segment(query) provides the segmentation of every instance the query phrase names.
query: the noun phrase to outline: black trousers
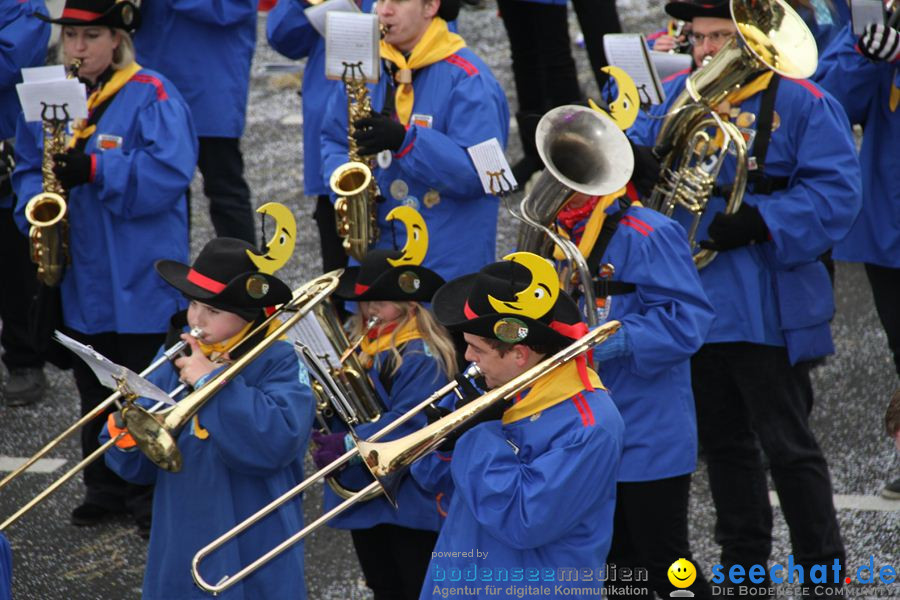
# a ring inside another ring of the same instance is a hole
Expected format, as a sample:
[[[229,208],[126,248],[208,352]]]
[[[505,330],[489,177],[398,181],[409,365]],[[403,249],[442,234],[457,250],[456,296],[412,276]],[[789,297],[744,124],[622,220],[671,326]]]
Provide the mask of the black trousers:
[[[83,476],[86,489],[85,502],[95,504],[112,511],[129,511],[137,518],[151,515],[152,486],[139,486],[124,481],[106,466],[104,460],[100,458],[92,463],[84,470]],[[165,338],[165,334],[130,334],[108,333],[89,335],[68,329],[65,333],[83,343],[91,345],[94,349],[111,360],[138,373],[149,365]],[[100,384],[87,364],[77,359],[72,367],[75,381],[81,400],[81,415],[92,410],[113,392]],[[84,458],[99,447],[98,437],[107,419],[107,415],[115,410],[115,405],[101,416],[90,421],[81,429],[82,453]]]
[[[669,593],[677,589],[669,582],[667,573],[673,562],[679,558],[692,559],[688,538],[688,505],[691,476],[687,475],[646,482],[618,482],[612,545],[606,562],[619,568],[646,569],[649,582],[640,584],[628,583],[628,587],[637,588],[649,585],[649,594],[625,594],[627,586],[611,581],[607,583],[607,589],[619,588],[614,595],[619,596],[654,599],[654,591],[662,598],[669,598]],[[693,563],[697,570],[696,580],[688,589],[698,598],[711,598],[710,586],[698,564]]]
[[[337,232],[335,211],[328,195],[318,195],[313,217],[317,224],[319,232],[323,274],[348,265],[348,257],[342,245],[342,240]]]
[[[893,356],[897,373],[900,377],[900,268],[892,268],[869,264],[865,264],[866,273],[872,290],[876,309],[883,327],[887,335],[888,343]]]
[[[542,114],[551,108],[582,100],[568,31],[567,10],[566,5],[553,5],[515,0],[498,0],[498,7],[509,38],[513,71],[518,101],[518,111]]]
[[[772,510],[768,496],[767,480],[760,449],[767,455],[771,474],[790,533],[795,563],[808,567],[815,564],[831,565],[836,557],[844,564],[845,553],[834,508],[828,467],[808,423],[808,398],[804,381],[800,381],[803,371],[790,367],[785,348],[746,343],[721,343],[704,345],[692,359],[692,380],[697,411],[699,441],[706,454],[712,495],[716,510],[715,538],[722,548],[721,561],[726,571],[732,565],[766,564],[771,551]]]
[[[437,532],[413,529],[391,524],[380,524],[371,528],[351,530],[352,539],[367,585],[374,592],[374,600],[418,600],[432,552],[438,536]]]
[[[245,240],[256,245],[254,215],[250,200],[250,190],[244,178],[244,168],[239,138],[199,137],[198,167],[203,177],[203,190],[210,202],[210,215],[217,237],[231,237]]]
[[[600,69],[608,65],[603,46],[602,37],[608,33],[621,33],[622,29],[617,12],[615,0],[571,0],[584,38],[585,46],[594,75],[597,81],[598,89],[602,89],[607,79],[606,74],[601,75]]]
[[[13,208],[0,208],[0,283],[0,320],[2,324],[0,335],[0,343],[3,349],[2,359],[7,368],[41,368],[44,364],[44,358],[33,346],[28,329],[28,311],[37,287],[36,268],[30,257],[30,242],[16,227],[13,216]]]

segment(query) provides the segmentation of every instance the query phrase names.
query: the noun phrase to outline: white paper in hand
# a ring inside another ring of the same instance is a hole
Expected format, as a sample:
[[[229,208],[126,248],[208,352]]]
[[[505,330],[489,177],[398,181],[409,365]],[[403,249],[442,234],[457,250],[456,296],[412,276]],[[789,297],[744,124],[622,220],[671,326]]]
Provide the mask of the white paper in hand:
[[[175,405],[174,401],[160,388],[129,369],[113,362],[96,351],[91,347],[83,344],[55,330],[55,339],[72,351],[90,367],[102,385],[114,390],[118,390],[117,378],[125,380],[127,388],[139,396],[170,405]]]
[[[501,195],[512,192],[518,185],[497,138],[491,138],[466,149],[475,167],[486,193],[496,195]]]

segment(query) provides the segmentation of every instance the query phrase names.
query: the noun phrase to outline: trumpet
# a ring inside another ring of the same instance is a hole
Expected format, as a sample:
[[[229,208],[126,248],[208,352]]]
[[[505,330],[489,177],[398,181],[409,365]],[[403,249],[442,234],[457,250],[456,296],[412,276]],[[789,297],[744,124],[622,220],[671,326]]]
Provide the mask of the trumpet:
[[[230,588],[306,537],[311,533],[370,494],[379,491],[396,507],[395,491],[402,475],[410,465],[436,448],[450,435],[496,403],[508,400],[534,384],[537,380],[601,343],[620,328],[619,321],[609,321],[516,377],[416,432],[390,442],[376,441],[447,394],[457,390],[458,384],[455,380],[438,390],[396,421],[382,429],[368,441],[357,441],[356,447],[252,515],[199,550],[193,558],[191,570],[195,582],[201,589],[216,595]],[[296,496],[322,478],[326,478],[357,455],[375,478],[373,482],[264,554],[234,574],[222,576],[216,584],[209,583],[200,572],[200,563],[217,549]],[[465,373],[469,377],[473,371],[471,366]]]
[[[0,490],[18,477],[63,441],[86,424],[101,415],[114,404],[119,404],[124,395],[122,390],[118,390],[109,396],[59,435],[51,440],[25,462],[0,481]],[[3,522],[0,526],[0,532],[12,524],[99,457],[125,435],[124,433],[108,441],[64,474]],[[181,340],[170,348],[140,373],[140,377],[145,377],[164,364],[172,361],[183,353],[188,348],[188,342]],[[170,392],[169,396],[174,398],[187,387],[183,384]],[[196,339],[204,334],[200,328],[193,328],[189,334]],[[158,410],[162,405],[158,403],[150,410]]]

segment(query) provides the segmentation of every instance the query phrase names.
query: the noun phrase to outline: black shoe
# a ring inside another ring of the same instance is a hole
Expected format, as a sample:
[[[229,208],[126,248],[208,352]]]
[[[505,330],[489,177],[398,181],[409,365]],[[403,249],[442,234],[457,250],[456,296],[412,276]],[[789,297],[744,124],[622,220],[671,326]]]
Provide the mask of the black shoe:
[[[150,516],[146,516],[142,517],[135,517],[135,524],[137,528],[137,533],[142,539],[147,540],[150,538],[150,535],[152,520]]]
[[[71,516],[71,521],[73,525],[80,526],[93,526],[121,514],[121,511],[112,510],[90,502],[86,502],[73,509]]]
[[[24,406],[32,404],[42,399],[47,385],[46,379],[42,368],[11,368],[9,372],[9,377],[5,387],[4,394],[7,406]]]
[[[891,500],[900,500],[900,479],[897,479],[892,482],[887,484],[881,491],[880,493],[883,498]]]

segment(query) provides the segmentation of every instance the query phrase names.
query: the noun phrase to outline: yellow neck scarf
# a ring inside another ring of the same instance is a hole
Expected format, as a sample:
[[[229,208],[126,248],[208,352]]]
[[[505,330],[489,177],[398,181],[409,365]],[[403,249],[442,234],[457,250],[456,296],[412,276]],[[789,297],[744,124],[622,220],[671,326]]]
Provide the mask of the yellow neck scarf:
[[[93,92],[92,92],[87,101],[88,114],[91,114],[95,108],[99,106],[112,97],[142,68],[138,63],[134,62],[130,65],[115,72],[109,81]],[[69,140],[68,147],[72,148],[79,139],[87,139],[96,131],[96,124],[87,126],[85,121],[73,124],[72,128],[74,133],[73,137]]]
[[[729,94],[724,101],[729,107],[740,105],[746,99],[763,90],[767,89],[774,74],[772,71],[767,71],[752,81]]]
[[[422,37],[413,49],[408,58],[398,49],[382,40],[380,45],[381,57],[395,64],[399,69],[395,76],[397,85],[395,97],[396,110],[401,123],[407,126],[412,113],[414,102],[414,92],[412,84],[412,71],[431,65],[445,59],[467,45],[462,37],[448,30],[446,21],[439,17],[434,17]]]
[[[584,391],[585,387],[580,377],[575,361],[570,361],[540,378],[528,391],[526,396],[504,412],[502,422],[508,424],[529,417],[568,399],[580,392]],[[592,369],[587,369],[588,378],[594,388],[606,390],[596,372]]]
[[[408,341],[422,338],[422,335],[418,328],[417,318],[412,318],[402,326],[387,333],[380,335],[372,341],[365,336],[360,345],[362,352],[371,357],[375,357],[378,353],[391,347],[391,338],[396,334],[394,344],[399,345]]]
[[[584,232],[578,244],[578,248],[581,254],[586,258],[589,256],[595,244],[604,223],[607,215],[606,211],[618,198],[626,192],[625,187],[613,193],[601,197],[586,224]],[[565,255],[559,247],[555,247],[554,252],[554,259],[559,260],[565,260]],[[569,237],[568,233],[557,227],[558,232],[565,237]]]

